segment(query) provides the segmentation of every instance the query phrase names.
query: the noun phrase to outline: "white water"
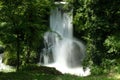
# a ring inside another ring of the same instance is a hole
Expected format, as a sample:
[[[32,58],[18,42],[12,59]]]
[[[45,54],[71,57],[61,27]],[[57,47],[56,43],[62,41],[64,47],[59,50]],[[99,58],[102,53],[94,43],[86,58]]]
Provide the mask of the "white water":
[[[73,33],[72,16],[72,10],[68,11],[70,12],[65,12],[62,8],[63,5],[61,4],[57,4],[56,9],[55,7],[52,11],[51,9],[50,22],[50,27],[53,32],[46,32],[44,36],[45,44],[45,49],[44,47],[42,54],[41,52],[42,58],[41,56],[40,61],[41,63],[43,58],[43,65],[51,67],[55,67],[58,70],[63,73],[67,73],[80,76],[85,76],[90,75],[90,69],[88,68],[85,69],[87,70],[84,70],[81,64],[83,59],[84,59],[85,55],[85,46],[79,41],[75,39],[74,40]]]
[[[13,67],[12,67],[8,65],[4,65],[6,64],[2,63],[3,54],[0,54],[0,71],[6,71],[7,72],[12,71]]]
[[[4,70],[4,67],[2,61],[3,54],[0,54],[0,72],[3,68]]]

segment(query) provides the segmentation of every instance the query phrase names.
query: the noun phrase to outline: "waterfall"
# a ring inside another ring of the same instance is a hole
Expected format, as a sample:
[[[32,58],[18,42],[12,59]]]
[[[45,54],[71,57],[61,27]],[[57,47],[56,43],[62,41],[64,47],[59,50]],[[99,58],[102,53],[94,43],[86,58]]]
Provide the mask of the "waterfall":
[[[13,67],[5,64],[3,63],[2,62],[4,54],[3,52],[5,51],[3,49],[0,45],[0,73],[1,71],[5,72],[3,71],[8,72],[12,71]]]
[[[8,69],[8,68],[3,62],[2,64],[3,57],[3,53],[1,53],[0,56],[0,71],[2,71]]]
[[[81,64],[85,56],[85,47],[83,43],[73,37],[73,28],[72,21],[73,17],[72,14],[72,10],[66,11],[63,8],[64,4],[60,3],[59,4],[57,3],[55,8],[51,10],[50,21],[50,27],[52,31],[46,32],[44,36],[44,41],[45,47],[40,55],[41,55],[40,59],[40,63],[43,65],[51,67],[55,67],[55,68],[63,73],[67,73],[80,76],[86,76],[90,74],[90,69],[88,68],[85,70],[83,70],[83,68]]]
[[[3,49],[0,45],[0,71],[2,68],[2,66],[3,62],[2,64],[3,53]]]
[[[0,54],[0,65],[2,62],[2,58],[3,54]]]

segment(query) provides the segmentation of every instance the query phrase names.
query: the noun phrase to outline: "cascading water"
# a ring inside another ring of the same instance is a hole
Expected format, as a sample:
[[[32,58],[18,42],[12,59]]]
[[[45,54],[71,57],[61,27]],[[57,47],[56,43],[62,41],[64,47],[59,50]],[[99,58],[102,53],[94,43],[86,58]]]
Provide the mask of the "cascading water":
[[[12,71],[13,67],[12,67],[8,65],[4,65],[6,64],[2,63],[3,57],[4,56],[3,53],[4,51],[2,47],[0,45],[0,71],[6,71],[7,72]]]
[[[1,70],[2,58],[2,54],[0,54],[0,68]]]
[[[73,34],[72,17],[72,10],[66,11],[63,10],[63,4],[59,4],[61,3],[57,4],[56,5],[56,9],[55,7],[52,11],[51,9],[50,22],[50,27],[52,31],[50,32],[46,32],[44,36],[45,48],[44,48],[40,58],[40,63],[43,63],[43,65],[51,67],[55,67],[55,68],[63,73],[67,73],[76,75],[81,76],[86,76],[90,74],[90,70],[88,67],[85,71],[83,68],[81,64],[83,59],[85,56],[85,47],[81,42],[74,38],[73,39]]]
[[[3,64],[2,62],[3,54],[3,49],[0,45],[0,72],[3,68]]]
[[[0,54],[0,71],[7,70],[10,68],[10,67],[6,65],[3,63],[2,62],[3,54]]]

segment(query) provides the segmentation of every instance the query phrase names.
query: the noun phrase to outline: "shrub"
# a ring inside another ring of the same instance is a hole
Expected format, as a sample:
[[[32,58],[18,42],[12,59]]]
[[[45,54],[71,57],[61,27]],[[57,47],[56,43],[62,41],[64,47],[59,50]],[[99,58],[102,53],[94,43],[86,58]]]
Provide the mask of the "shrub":
[[[38,66],[35,64],[25,64],[27,65],[22,65],[20,68],[20,70],[25,71],[30,71],[35,70],[40,66]]]
[[[104,73],[103,70],[104,69],[98,66],[93,66],[95,67],[91,67],[91,74],[94,75],[100,75]]]

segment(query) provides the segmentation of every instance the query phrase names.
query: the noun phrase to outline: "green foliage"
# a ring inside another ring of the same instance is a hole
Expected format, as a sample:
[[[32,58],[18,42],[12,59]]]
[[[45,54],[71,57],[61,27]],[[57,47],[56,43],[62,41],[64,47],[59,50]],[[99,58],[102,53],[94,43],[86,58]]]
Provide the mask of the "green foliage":
[[[20,68],[21,71],[31,71],[35,70],[40,66],[38,66],[35,64],[25,64],[27,65],[22,65]]]
[[[3,60],[3,64],[4,62],[7,66],[8,65],[16,67],[17,65],[17,58],[15,52],[12,52],[11,50],[11,54],[8,52],[4,52]],[[21,61],[20,62],[21,64]]]
[[[107,59],[103,60],[103,61],[101,65],[103,69],[104,73],[119,72],[117,71],[115,70],[117,70],[117,66],[120,66],[117,64],[119,64],[115,59],[109,60],[111,59]]]
[[[93,73],[98,74],[104,72],[104,69],[102,72],[101,70],[106,68],[110,69],[109,65],[113,66],[119,63],[120,47],[120,18],[120,1],[118,0],[65,0],[69,3],[64,7],[66,11],[67,10],[71,9],[72,6],[73,8],[74,20],[73,19],[74,29],[74,34],[77,38],[81,39],[86,43],[87,49],[87,54],[84,65],[90,64],[88,65],[92,66],[95,66],[95,70],[93,67]],[[5,63],[12,64],[13,66],[12,62],[14,62],[14,64],[20,63],[20,64],[24,65],[28,63],[36,62],[36,59],[38,55],[37,52],[40,50],[37,50],[43,46],[43,36],[44,32],[48,30],[49,22],[49,12],[52,7],[55,0],[5,0],[1,0],[0,3],[0,44],[4,45],[6,51],[11,55],[6,55],[5,58]],[[96,65],[100,67],[100,71],[96,66]],[[95,73],[96,69],[98,71]]]
[[[117,68],[118,73],[120,74],[120,64]]]
[[[119,51],[120,47],[119,44],[120,42],[119,37],[120,31],[119,33],[120,27],[120,22],[119,24],[120,18],[117,17],[120,17],[120,1],[118,0],[84,0],[76,0],[78,1],[73,1],[74,11],[74,22],[73,20],[75,31],[75,36],[85,41],[87,46],[87,62],[90,62],[89,64],[95,64],[100,66],[103,60],[108,59],[114,59],[118,58],[118,55],[120,55]],[[92,60],[93,63],[91,63]]]
[[[116,56],[117,58],[117,55],[120,55],[119,51],[120,53],[120,37],[119,32],[117,32],[113,34],[107,37],[108,38],[104,41],[106,42],[104,43],[108,50],[108,52],[107,50],[108,54],[110,54],[115,57]],[[118,56],[118,58],[119,58],[119,57]]]
[[[96,66],[92,67],[91,68],[91,74],[94,75],[100,75],[104,73],[104,72],[103,68]]]
[[[5,47],[7,52],[11,53],[16,54],[16,56],[17,62],[19,66],[19,63],[22,55],[22,58],[25,58],[21,60],[24,60],[29,63],[31,61],[29,61],[33,55],[37,55],[38,49],[43,43],[42,41],[43,33],[49,29],[48,26],[49,25],[48,21],[49,9],[51,8],[52,2],[53,1],[46,0],[42,1],[44,0],[15,0],[17,1],[11,0],[1,0],[0,3],[0,22],[0,42],[2,42]]]

